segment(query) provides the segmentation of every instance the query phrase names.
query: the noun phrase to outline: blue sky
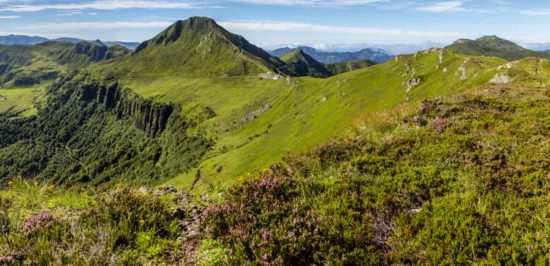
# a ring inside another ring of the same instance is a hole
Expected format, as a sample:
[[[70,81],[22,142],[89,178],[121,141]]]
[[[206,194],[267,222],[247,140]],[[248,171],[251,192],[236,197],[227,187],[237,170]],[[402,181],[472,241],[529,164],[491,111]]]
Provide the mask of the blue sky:
[[[88,39],[142,41],[150,38],[176,20],[194,16],[205,16],[212,17],[229,30],[242,35],[254,43],[267,48],[291,44],[308,44],[323,47],[351,44],[416,44],[424,42],[447,43],[459,38],[474,38],[482,35],[493,34],[523,43],[536,42],[550,42],[550,0],[533,1],[509,0],[452,0],[448,1],[428,0],[233,0],[226,1],[216,0],[189,1],[185,0],[0,0],[0,35],[15,33],[51,37],[67,36]]]

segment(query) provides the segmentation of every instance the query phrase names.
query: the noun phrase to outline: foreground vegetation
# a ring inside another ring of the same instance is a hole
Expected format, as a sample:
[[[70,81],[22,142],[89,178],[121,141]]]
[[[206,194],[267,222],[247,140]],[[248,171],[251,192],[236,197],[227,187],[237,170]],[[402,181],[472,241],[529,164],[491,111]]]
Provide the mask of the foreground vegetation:
[[[147,265],[178,264],[218,265],[267,264],[277,265],[316,264],[475,264],[480,265],[511,264],[546,265],[550,259],[550,141],[550,91],[543,87],[515,84],[481,87],[477,92],[452,98],[425,101],[421,104],[404,105],[392,111],[368,115],[358,122],[348,137],[328,142],[302,155],[287,156],[283,162],[262,171],[257,178],[246,178],[231,187],[209,187],[203,196],[190,196],[169,186],[146,189],[115,188],[104,191],[76,188],[66,191],[44,184],[15,180],[4,187],[0,199],[2,234],[0,238],[0,264],[59,264],[92,265],[127,264]]]

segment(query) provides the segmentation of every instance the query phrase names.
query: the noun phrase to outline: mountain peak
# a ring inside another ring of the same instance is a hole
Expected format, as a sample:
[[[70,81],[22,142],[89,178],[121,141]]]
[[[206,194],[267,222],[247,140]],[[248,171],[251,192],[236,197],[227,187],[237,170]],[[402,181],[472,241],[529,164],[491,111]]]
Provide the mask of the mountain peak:
[[[481,40],[485,39],[490,40],[501,39],[503,38],[501,38],[496,35],[486,35],[484,36],[483,36],[477,39],[477,40]]]
[[[498,45],[504,45],[517,48],[524,49],[515,43],[511,41],[501,38],[495,35],[487,35],[489,36],[484,36],[477,39],[475,41],[480,43]]]
[[[449,46],[447,48],[455,52],[469,55],[486,56],[496,56],[508,60],[516,60],[531,56],[549,58],[548,54],[532,51],[522,47],[511,41],[499,37],[495,35],[487,35],[474,40],[466,39],[459,39]]]
[[[331,75],[330,71],[321,63],[316,60],[305,52],[300,47],[282,56],[281,58],[286,64],[287,62],[289,70],[299,76],[327,77]]]
[[[193,35],[200,34],[223,33],[228,33],[211,18],[203,17],[191,17],[185,20],[179,20],[174,23],[162,32],[156,36],[152,39],[141,44],[136,48],[136,53],[148,47],[156,45],[166,45],[173,42],[177,41],[182,35],[187,34]]]
[[[136,49],[132,57],[137,57],[142,59],[128,59],[140,62],[144,60],[148,62],[148,68],[154,66],[158,69],[163,69],[163,72],[181,75],[198,76],[229,76],[258,75],[268,73],[279,73],[279,68],[284,65],[282,61],[250,43],[243,37],[229,32],[219,25],[212,19],[204,17],[193,17],[177,21],[153,38],[139,45]]]
[[[309,64],[320,64],[320,62],[319,62],[309,55],[300,47],[299,47],[281,57],[282,60],[288,63],[295,63],[299,61],[307,62]]]

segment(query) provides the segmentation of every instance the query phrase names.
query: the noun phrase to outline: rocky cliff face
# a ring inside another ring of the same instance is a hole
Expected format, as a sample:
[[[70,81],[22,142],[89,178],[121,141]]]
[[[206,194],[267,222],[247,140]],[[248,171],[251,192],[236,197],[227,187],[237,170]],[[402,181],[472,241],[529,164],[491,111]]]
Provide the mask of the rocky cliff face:
[[[115,83],[102,82],[86,77],[64,79],[48,90],[49,99],[46,108],[40,110],[37,117],[23,121],[16,120],[0,115],[0,136],[11,136],[0,140],[0,179],[18,176],[42,178],[60,184],[83,183],[101,184],[113,181],[136,182],[141,183],[153,181],[187,171],[195,166],[212,144],[200,131],[189,135],[187,131],[195,127],[193,121],[181,116],[177,105],[157,103],[139,96]]]
[[[121,89],[118,83],[107,85],[95,83],[82,87],[79,98],[85,102],[91,102],[96,104],[100,107],[101,111],[110,111],[114,113],[119,120],[129,120],[139,129],[144,131],[150,137],[155,137],[162,133],[166,128],[168,120],[178,106],[167,104],[156,103],[151,100],[140,97],[131,92]]]

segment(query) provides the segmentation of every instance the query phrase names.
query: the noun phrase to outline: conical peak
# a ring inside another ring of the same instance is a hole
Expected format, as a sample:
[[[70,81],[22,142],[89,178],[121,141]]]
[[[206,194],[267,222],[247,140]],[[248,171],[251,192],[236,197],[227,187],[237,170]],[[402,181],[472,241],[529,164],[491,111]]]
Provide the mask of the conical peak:
[[[198,32],[203,33],[218,32],[223,31],[223,28],[218,25],[213,19],[205,17],[192,17],[185,20],[180,20],[175,23],[166,30],[171,31],[179,36],[183,32],[195,33]]]

